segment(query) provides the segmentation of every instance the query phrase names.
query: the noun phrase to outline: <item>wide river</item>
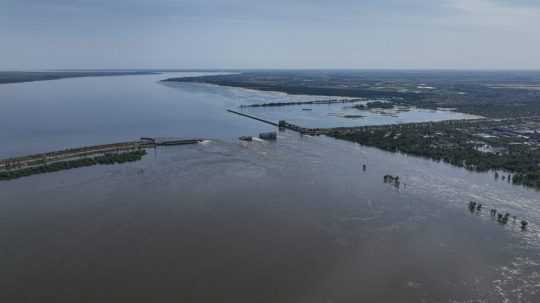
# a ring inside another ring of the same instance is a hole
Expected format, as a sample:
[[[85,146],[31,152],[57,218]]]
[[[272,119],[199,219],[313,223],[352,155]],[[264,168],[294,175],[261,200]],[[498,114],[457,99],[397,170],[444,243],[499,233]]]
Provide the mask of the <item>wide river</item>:
[[[162,84],[159,80],[179,74],[81,78],[1,85],[0,158],[72,147],[137,139],[142,136],[202,137],[213,140],[196,145],[152,149],[141,161],[122,165],[98,166],[29,177],[0,183],[0,302],[391,302],[540,302],[540,193],[493,179],[490,173],[475,173],[424,159],[389,153],[325,137],[303,137],[293,132],[280,132],[276,142],[239,142],[236,137],[274,130],[271,126],[228,113],[224,110],[254,103],[308,100],[321,97],[288,95],[198,84]],[[373,114],[357,123],[374,124],[464,118],[460,113],[415,110],[395,116]],[[322,114],[320,108],[307,111],[295,106],[279,109],[287,119],[296,122],[349,124],[350,119]],[[504,227],[489,216],[491,206],[531,222],[527,232],[511,221]],[[470,213],[465,204],[474,199],[486,205],[481,213]],[[400,189],[382,181],[385,174],[399,175],[402,181]],[[282,117],[276,109],[255,109],[259,115],[275,119]],[[325,112],[349,111],[344,105],[325,107]]]

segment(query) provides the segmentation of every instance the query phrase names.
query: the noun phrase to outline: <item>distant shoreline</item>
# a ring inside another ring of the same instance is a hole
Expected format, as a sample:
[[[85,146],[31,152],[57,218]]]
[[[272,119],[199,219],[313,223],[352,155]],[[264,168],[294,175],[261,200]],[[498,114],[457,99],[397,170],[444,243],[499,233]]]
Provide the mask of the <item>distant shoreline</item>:
[[[451,72],[439,73],[435,72],[413,73],[398,72],[394,73],[381,71],[367,72],[313,72],[290,71],[286,72],[248,72],[232,75],[214,75],[194,77],[180,77],[161,80],[172,82],[202,83],[264,91],[280,92],[292,95],[308,95],[392,100],[396,104],[428,109],[447,108],[454,108],[457,112],[493,118],[523,117],[540,115],[540,89],[540,74],[530,73],[525,74],[468,72]]]
[[[139,71],[121,71],[117,72],[103,71],[76,71],[78,72],[72,71],[69,72],[59,71],[31,72],[19,71],[0,71],[0,84],[20,83],[41,81],[56,80],[70,78],[92,77],[111,76],[141,75],[146,75],[159,74],[159,72]]]
[[[220,76],[202,76],[198,77],[186,77],[170,78],[162,80],[162,82],[174,82],[201,83],[210,84],[228,87],[234,87],[262,91],[279,92],[291,95],[307,95],[335,97],[366,98],[415,98],[419,97],[415,94],[395,92],[379,92],[370,90],[358,89],[350,89],[297,86],[288,86],[257,84],[231,80],[227,80]]]

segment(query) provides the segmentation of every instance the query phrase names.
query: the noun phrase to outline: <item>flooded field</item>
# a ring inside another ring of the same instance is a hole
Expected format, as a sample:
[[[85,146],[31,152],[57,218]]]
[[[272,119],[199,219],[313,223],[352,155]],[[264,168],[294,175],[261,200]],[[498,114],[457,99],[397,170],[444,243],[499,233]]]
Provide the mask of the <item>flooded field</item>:
[[[224,109],[267,99],[266,93],[254,100],[252,91],[188,84],[163,85],[156,82],[160,77],[153,75],[102,79],[92,78],[0,86],[0,97],[14,115],[0,122],[2,127],[16,130],[15,134],[1,132],[2,140],[14,143],[0,147],[1,157],[60,146],[120,141],[145,135],[166,136],[209,137],[215,140],[196,145],[150,149],[142,161],[115,166],[97,166],[25,178],[0,184],[0,301],[5,302],[159,302],[163,301],[212,302],[537,302],[540,298],[539,193],[493,179],[492,174],[475,173],[428,160],[390,153],[324,137],[302,137],[290,131],[279,133],[277,142],[238,142],[236,137],[273,129],[269,126],[224,113]],[[531,222],[526,232],[516,224],[501,225],[488,214],[491,206]],[[20,102],[34,102],[50,117],[29,113],[26,121],[22,121]],[[471,213],[466,205],[471,198],[485,205],[484,211]],[[401,187],[383,183],[383,175],[400,175]],[[95,99],[83,112],[68,102],[84,104]],[[56,90],[63,84],[67,88],[63,95]],[[89,94],[78,99],[76,91]]]
[[[274,121],[285,120],[291,123],[308,128],[322,128],[345,127],[372,125],[380,125],[419,122],[452,120],[463,119],[474,119],[479,117],[477,116],[442,110],[419,109],[414,107],[383,109],[359,110],[353,107],[355,104],[364,104],[368,101],[366,101],[349,104],[338,104],[299,106],[271,107],[241,108],[243,112]]]
[[[378,100],[364,100],[356,102],[339,104],[311,104],[287,106],[253,107],[246,107],[237,109],[245,113],[253,115],[272,121],[284,120],[297,125],[308,128],[326,128],[392,124],[416,122],[437,121],[463,119],[474,119],[480,117],[448,110],[432,110],[413,107],[396,107],[387,109],[360,110],[352,106],[373,102]],[[246,89],[234,88],[226,88],[205,84],[196,84],[193,88],[197,90],[211,91],[217,94],[238,100],[242,100],[242,105],[293,102],[301,102],[323,100],[342,100],[348,98],[301,95],[293,95],[277,92],[263,92]]]

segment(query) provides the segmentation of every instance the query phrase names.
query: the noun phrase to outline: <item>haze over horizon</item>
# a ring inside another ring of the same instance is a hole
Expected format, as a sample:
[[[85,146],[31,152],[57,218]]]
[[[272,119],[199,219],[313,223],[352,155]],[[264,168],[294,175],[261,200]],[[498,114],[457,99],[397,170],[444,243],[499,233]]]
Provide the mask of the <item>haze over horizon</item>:
[[[535,33],[540,26],[540,2],[531,0],[442,0],[438,1],[416,0],[339,0],[331,2],[316,0],[285,1],[209,0],[115,0],[3,0],[0,4],[0,35],[2,36],[0,70],[41,69],[100,69],[161,68],[209,69],[218,68],[247,69],[255,68],[436,69],[540,69],[540,41]]]

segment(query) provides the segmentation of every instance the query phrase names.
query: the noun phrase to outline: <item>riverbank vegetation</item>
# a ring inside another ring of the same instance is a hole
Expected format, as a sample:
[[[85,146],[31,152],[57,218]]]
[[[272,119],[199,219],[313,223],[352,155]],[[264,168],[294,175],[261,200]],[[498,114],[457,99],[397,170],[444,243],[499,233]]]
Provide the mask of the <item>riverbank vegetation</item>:
[[[336,129],[327,133],[329,136],[358,143],[363,145],[376,147],[391,152],[399,152],[427,158],[475,171],[484,172],[492,170],[497,171],[504,171],[511,175],[508,180],[512,183],[540,189],[540,147],[529,144],[525,138],[521,142],[500,138],[491,138],[480,142],[476,132],[482,128],[482,122],[458,122],[419,123],[388,126],[368,127],[352,129]],[[487,144],[491,147],[487,152],[481,148]]]

